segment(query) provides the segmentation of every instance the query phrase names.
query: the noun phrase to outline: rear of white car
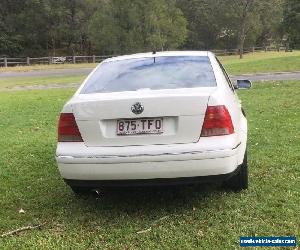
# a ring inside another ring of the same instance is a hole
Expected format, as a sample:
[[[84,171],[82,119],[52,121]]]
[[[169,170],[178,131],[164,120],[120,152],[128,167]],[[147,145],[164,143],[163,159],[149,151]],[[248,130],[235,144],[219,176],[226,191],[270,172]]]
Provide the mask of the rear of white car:
[[[65,181],[77,192],[85,188],[95,188],[103,186],[128,185],[135,185],[207,181],[224,181],[236,189],[247,188],[247,172],[245,158],[247,135],[247,121],[241,110],[240,103],[226,74],[212,53],[206,52],[162,52],[154,54],[150,53],[118,57],[106,60],[95,69],[63,109],[60,116],[56,157],[60,172]]]

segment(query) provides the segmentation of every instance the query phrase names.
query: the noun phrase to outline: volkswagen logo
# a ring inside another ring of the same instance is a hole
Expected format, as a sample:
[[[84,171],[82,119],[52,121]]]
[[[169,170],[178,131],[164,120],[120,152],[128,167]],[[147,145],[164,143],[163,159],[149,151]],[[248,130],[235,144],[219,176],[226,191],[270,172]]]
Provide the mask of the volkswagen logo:
[[[139,102],[134,103],[131,107],[131,111],[135,114],[137,115],[142,113],[144,110],[144,106]]]

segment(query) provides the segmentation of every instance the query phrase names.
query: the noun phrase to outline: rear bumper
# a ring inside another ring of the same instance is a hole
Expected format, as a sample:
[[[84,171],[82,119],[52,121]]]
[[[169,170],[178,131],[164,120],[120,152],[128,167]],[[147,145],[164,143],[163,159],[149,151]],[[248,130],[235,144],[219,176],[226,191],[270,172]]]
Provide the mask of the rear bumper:
[[[224,181],[228,179],[234,175],[238,172],[240,167],[237,167],[233,172],[225,174],[217,175],[204,176],[190,177],[164,178],[148,179],[138,179],[116,180],[86,180],[64,179],[67,185],[78,187],[98,188],[99,187],[141,187],[146,186],[179,185],[193,184],[204,183],[219,183]]]
[[[195,144],[191,145],[191,148],[185,148],[186,145],[177,146],[177,150],[173,148],[165,148],[165,150],[151,151],[143,151],[139,154],[134,153],[128,154],[117,154],[112,155],[104,154],[76,155],[58,155],[56,158],[61,175],[67,182],[72,180],[85,181],[111,181],[134,180],[138,180],[169,179],[174,178],[197,177],[225,175],[229,174],[235,171],[238,166],[238,152],[240,143],[230,149],[210,150],[202,150],[195,148]]]

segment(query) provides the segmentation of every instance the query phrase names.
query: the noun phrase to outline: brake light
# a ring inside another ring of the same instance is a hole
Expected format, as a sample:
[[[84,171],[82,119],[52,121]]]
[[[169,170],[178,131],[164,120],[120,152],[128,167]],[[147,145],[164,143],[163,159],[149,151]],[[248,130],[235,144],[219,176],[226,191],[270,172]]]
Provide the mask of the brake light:
[[[81,142],[83,141],[74,116],[73,113],[61,113],[60,116],[58,126],[58,141],[61,142]]]
[[[201,135],[203,137],[215,136],[228,135],[234,133],[234,128],[232,122],[231,117],[227,109],[224,105],[221,105],[217,106],[208,106],[206,112],[202,128]]]

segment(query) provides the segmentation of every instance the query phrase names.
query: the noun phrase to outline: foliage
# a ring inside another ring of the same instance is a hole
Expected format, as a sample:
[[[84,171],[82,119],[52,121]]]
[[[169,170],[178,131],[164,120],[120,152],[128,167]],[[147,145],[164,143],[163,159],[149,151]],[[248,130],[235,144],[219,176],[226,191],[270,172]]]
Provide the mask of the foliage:
[[[176,8],[173,1],[157,0],[142,1],[138,0],[125,0],[123,1],[113,0],[103,3],[102,8],[95,13],[91,20],[90,29],[90,35],[92,40],[98,48],[103,48],[103,53],[123,53],[147,50],[154,50],[175,49],[184,42],[186,35],[186,21],[180,9]]]
[[[192,0],[188,1],[184,0],[178,0],[178,4],[183,10],[188,21],[189,33],[188,41],[187,45],[194,49],[234,48],[238,47],[242,53],[245,44],[248,46],[262,45],[266,45],[270,44],[270,39],[274,39],[278,34],[275,32],[281,20],[280,19],[282,12],[282,0],[267,0],[263,1],[253,0],[242,0],[238,1],[234,0]]]
[[[299,29],[300,25],[299,14],[299,0],[293,0],[167,0],[46,0],[0,0],[0,56],[28,56],[98,54],[118,54],[156,50],[187,49],[198,50],[209,49],[238,48],[242,51],[244,46],[281,45],[283,38],[288,37],[288,41],[293,48],[299,46]]]
[[[300,48],[300,1],[298,0],[287,0],[284,7],[284,17],[283,26],[286,31],[287,29],[289,43],[292,48]]]

